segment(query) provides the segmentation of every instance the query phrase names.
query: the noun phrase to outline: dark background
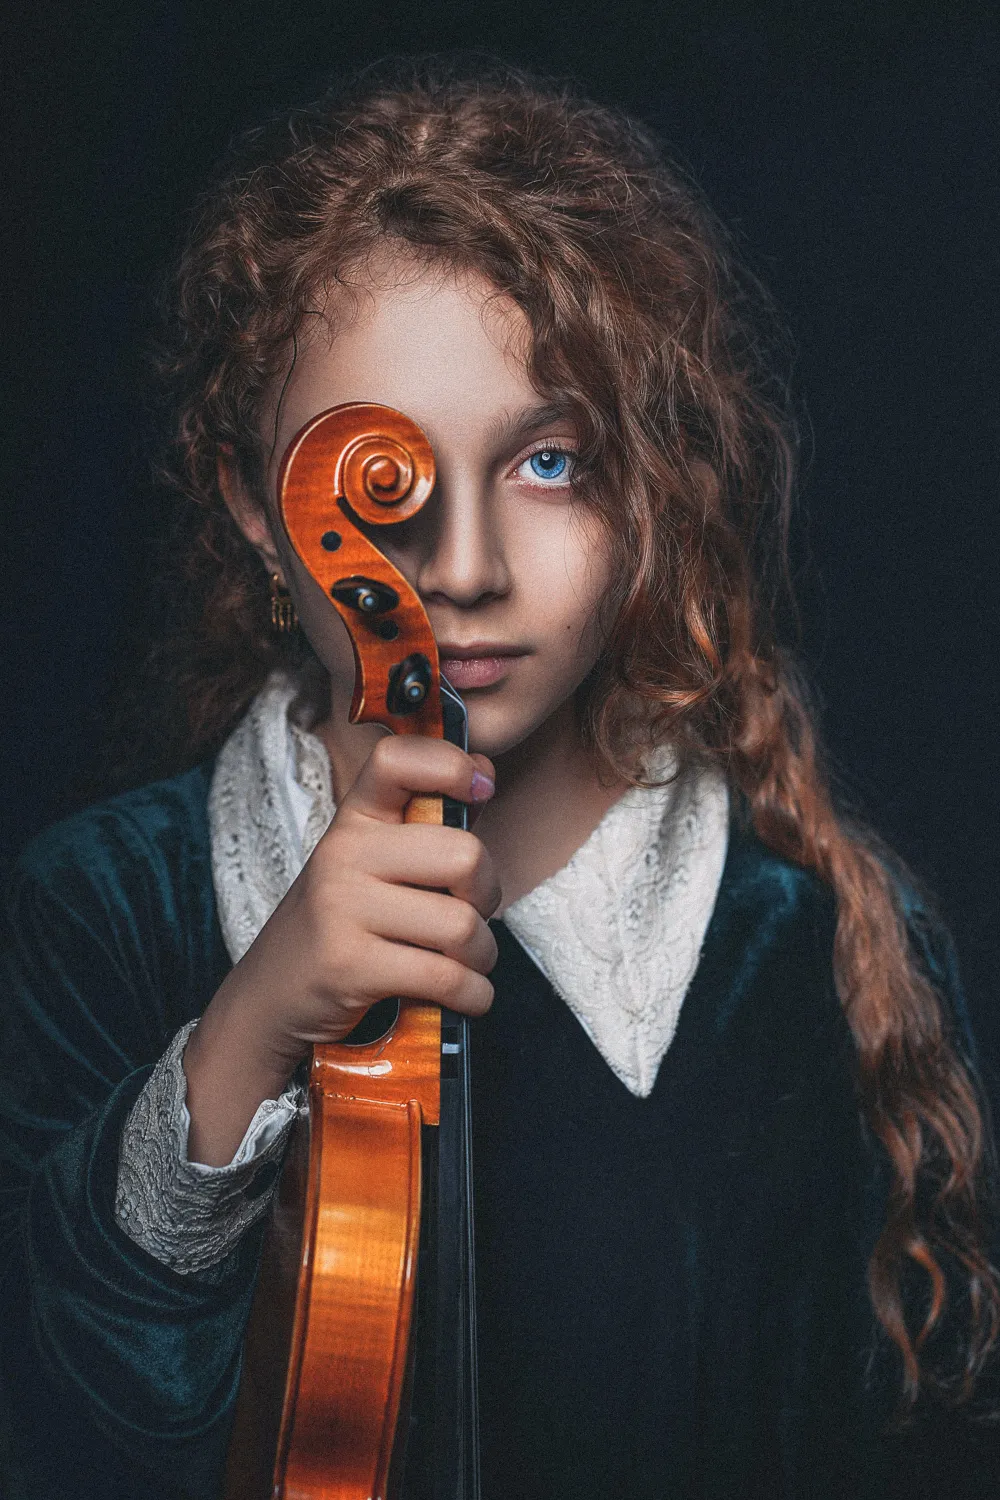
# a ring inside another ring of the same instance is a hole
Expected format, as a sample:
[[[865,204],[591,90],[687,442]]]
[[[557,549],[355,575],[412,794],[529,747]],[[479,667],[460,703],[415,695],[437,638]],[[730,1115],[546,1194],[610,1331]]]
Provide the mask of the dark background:
[[[233,132],[319,87],[324,71],[363,63],[386,52],[481,46],[528,66],[577,78],[590,92],[647,116],[690,166],[782,304],[798,349],[797,387],[812,433],[795,553],[804,616],[801,649],[821,695],[832,758],[851,798],[936,890],[959,943],[978,1027],[995,1077],[1000,1048],[995,979],[998,968],[997,618],[998,330],[998,13],[982,4],[749,4],[745,3],[455,4],[206,3],[157,0],[106,10],[78,3],[7,11],[3,92],[8,113],[1,263],[12,278],[4,351],[8,354],[3,535],[11,547],[1,589],[10,614],[3,654],[13,682],[5,697],[4,852],[63,811],[94,764],[109,684],[121,664],[153,525],[144,418],[144,358],[155,289],[199,184]]]

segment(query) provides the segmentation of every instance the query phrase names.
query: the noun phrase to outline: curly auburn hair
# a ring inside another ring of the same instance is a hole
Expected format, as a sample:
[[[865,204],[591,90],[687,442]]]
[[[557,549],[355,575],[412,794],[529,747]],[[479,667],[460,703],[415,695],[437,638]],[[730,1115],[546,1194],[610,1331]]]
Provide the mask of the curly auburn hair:
[[[534,334],[528,369],[535,388],[569,406],[580,428],[580,483],[606,522],[615,564],[604,653],[582,704],[589,738],[602,765],[632,778],[637,713],[653,741],[671,740],[722,765],[763,843],[826,881],[836,896],[835,982],[855,1041],[860,1108],[891,1162],[893,1180],[884,1228],[869,1262],[869,1287],[877,1316],[898,1351],[905,1404],[927,1389],[956,1402],[967,1398],[1000,1329],[1000,1296],[980,1225],[988,1141],[976,1089],[955,1045],[946,1009],[911,949],[897,884],[876,844],[835,812],[804,693],[775,638],[767,565],[784,553],[796,452],[783,383],[771,372],[768,301],[699,195],[642,127],[565,89],[498,67],[456,71],[431,61],[366,72],[320,101],[247,136],[199,209],[176,273],[162,365],[177,413],[166,468],[179,503],[180,565],[169,590],[183,617],[153,663],[170,705],[156,726],[168,762],[213,751],[273,668],[309,650],[272,634],[262,567],[228,515],[216,483],[217,452],[229,444],[248,484],[260,486],[267,457],[259,429],[265,400],[288,373],[296,333],[331,288],[385,240],[482,276],[523,310]],[[710,469],[719,493],[706,502],[704,475]]]

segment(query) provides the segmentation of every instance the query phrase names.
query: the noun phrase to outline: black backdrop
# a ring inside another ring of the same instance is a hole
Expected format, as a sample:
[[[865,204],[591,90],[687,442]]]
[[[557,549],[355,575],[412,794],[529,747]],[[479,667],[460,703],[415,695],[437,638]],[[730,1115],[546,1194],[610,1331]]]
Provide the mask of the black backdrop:
[[[327,71],[398,51],[484,46],[517,63],[575,77],[593,93],[646,115],[675,144],[778,297],[798,346],[797,384],[813,434],[796,547],[804,621],[802,650],[825,705],[825,729],[840,776],[857,804],[937,891],[959,942],[975,1015],[994,1076],[1000,1053],[1000,1018],[993,1004],[998,958],[997,630],[998,318],[997,12],[958,0],[932,4],[753,4],[738,0],[464,5],[446,0],[351,7],[314,0],[128,0],[111,10],[77,3],[8,10],[3,46],[8,123],[2,261],[10,280],[3,537],[11,545],[1,587],[9,617],[3,655],[13,683],[4,700],[4,851],[9,852],[67,806],[67,789],[94,761],[108,684],[119,662],[152,525],[143,428],[143,341],[150,326],[153,293],[197,186],[233,131],[311,90]]]

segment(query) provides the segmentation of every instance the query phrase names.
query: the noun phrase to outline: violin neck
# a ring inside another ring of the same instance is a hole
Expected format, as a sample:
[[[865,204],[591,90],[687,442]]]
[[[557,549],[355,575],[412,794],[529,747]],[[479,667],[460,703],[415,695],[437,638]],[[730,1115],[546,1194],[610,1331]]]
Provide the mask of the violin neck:
[[[445,1011],[442,1018],[441,1120],[436,1135],[436,1214],[430,1216],[437,1222],[431,1274],[435,1285],[428,1311],[433,1313],[435,1358],[433,1419],[434,1435],[434,1500],[479,1500],[479,1467],[475,1280],[468,1035],[467,1019]]]
[[[446,1010],[442,1012],[441,1115],[437,1138],[437,1212],[435,1342],[437,1353],[435,1387],[436,1477],[435,1500],[480,1500],[475,1265],[472,1166],[471,1079],[468,1020]],[[467,750],[467,719],[463,701],[442,677],[441,694],[445,738]],[[443,821],[450,826],[466,827],[466,805],[444,798]]]

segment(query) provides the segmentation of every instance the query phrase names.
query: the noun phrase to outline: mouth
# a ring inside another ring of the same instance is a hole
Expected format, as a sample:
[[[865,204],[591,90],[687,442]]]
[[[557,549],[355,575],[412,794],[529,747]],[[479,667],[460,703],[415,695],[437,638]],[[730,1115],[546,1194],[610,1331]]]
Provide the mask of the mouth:
[[[448,643],[439,643],[440,668],[455,690],[465,692],[494,685],[507,675],[513,662],[529,654],[525,649],[496,643],[481,642],[462,647]]]

